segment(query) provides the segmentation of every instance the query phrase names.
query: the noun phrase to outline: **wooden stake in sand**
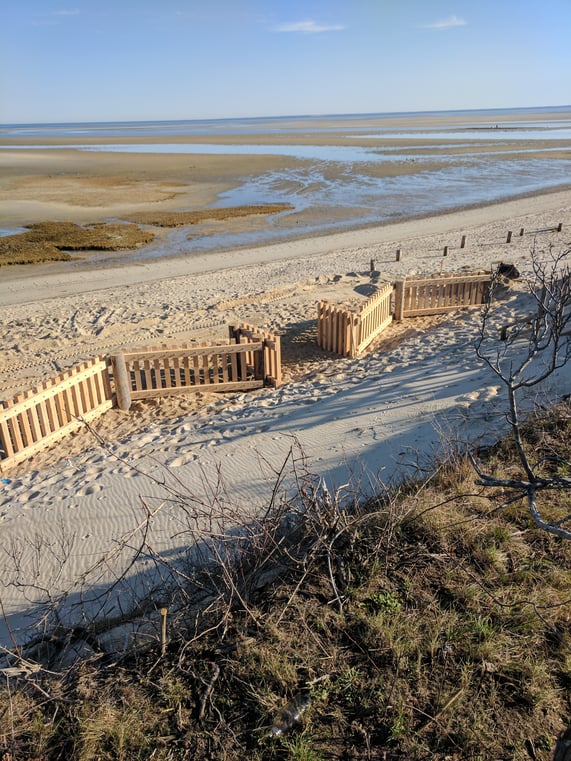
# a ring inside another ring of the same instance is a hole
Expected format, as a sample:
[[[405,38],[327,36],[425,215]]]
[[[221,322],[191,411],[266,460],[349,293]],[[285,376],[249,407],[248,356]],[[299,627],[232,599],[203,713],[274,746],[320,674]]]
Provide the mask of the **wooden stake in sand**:
[[[508,231],[507,236],[507,238],[506,243],[511,243],[512,235],[512,231]]]
[[[131,404],[131,392],[130,377],[126,365],[124,354],[117,354],[111,356],[117,403],[120,410],[125,411],[129,411]]]
[[[396,251],[396,262],[399,262],[400,260],[401,255],[401,251],[402,250],[398,249]]]
[[[460,248],[463,249],[465,248],[466,240],[466,235],[462,235],[461,241]]]

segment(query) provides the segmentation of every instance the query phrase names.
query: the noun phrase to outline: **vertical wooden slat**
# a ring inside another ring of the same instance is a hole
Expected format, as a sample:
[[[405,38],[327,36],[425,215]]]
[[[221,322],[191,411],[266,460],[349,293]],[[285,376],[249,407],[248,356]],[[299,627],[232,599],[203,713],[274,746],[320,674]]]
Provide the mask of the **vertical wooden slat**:
[[[98,406],[97,401],[97,395],[95,385],[95,373],[85,377],[84,393],[85,401],[85,410],[88,412],[94,409]],[[89,364],[92,368],[94,365],[94,360]]]
[[[171,380],[174,388],[179,388],[186,384],[184,384],[184,374],[181,378],[181,370],[179,358],[178,356],[173,356],[172,361]]]
[[[22,442],[24,447],[28,446],[34,443],[34,440],[27,414],[26,412],[22,412],[17,415],[18,423],[22,438]],[[21,394],[16,397],[16,403],[26,400],[26,394]]]
[[[189,355],[185,355],[183,359],[183,364],[184,386],[188,386],[192,385],[191,376],[190,360],[188,356]]]
[[[200,378],[199,357],[195,354],[193,358],[192,375],[192,379],[193,385],[200,385]]]
[[[59,421],[57,406],[53,397],[50,395],[46,400],[45,407],[46,405],[47,416],[49,421],[50,433],[54,432],[59,429],[60,425],[60,419]],[[54,381],[50,381],[45,384],[46,390],[54,386]]]
[[[56,399],[57,406],[60,419],[64,425],[68,423],[72,420],[73,412],[73,402],[69,388],[62,388],[60,392],[57,394]],[[61,375],[62,380],[67,380],[70,376],[70,372],[66,372]]]
[[[15,451],[19,451],[25,448],[25,445],[21,433],[19,417],[18,415],[14,415],[8,418],[7,422],[10,432],[10,437],[14,444]],[[5,405],[9,408],[14,406],[17,401],[18,397],[16,399],[7,401]]]
[[[11,430],[5,417],[2,413],[8,407],[5,405],[0,406],[0,443],[5,457],[11,457],[15,452],[15,448],[12,439]]]
[[[210,384],[210,371],[209,358],[207,354],[202,354],[202,379],[204,384],[206,385]]]
[[[134,383],[134,389],[132,390],[138,391],[142,390],[143,386],[142,371],[139,360],[133,359],[129,364],[129,374],[133,373]]]
[[[41,428],[37,412],[36,406],[35,404],[24,413],[29,427],[30,435],[30,443],[35,443],[40,440],[41,440],[42,436]],[[23,395],[26,400],[32,398],[35,392],[30,390]]]
[[[85,378],[78,382],[75,388],[77,388],[78,404],[78,414],[83,415],[89,410],[89,400],[87,388],[87,379]],[[83,369],[88,369],[89,365],[88,363],[84,363],[82,366]]]

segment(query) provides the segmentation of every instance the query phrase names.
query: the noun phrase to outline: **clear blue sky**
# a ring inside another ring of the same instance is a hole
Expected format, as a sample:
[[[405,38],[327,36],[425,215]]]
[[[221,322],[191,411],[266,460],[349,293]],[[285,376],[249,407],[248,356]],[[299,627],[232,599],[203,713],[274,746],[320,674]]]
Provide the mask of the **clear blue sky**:
[[[0,0],[0,123],[187,119],[306,114],[354,113],[557,105],[571,103],[571,0]]]

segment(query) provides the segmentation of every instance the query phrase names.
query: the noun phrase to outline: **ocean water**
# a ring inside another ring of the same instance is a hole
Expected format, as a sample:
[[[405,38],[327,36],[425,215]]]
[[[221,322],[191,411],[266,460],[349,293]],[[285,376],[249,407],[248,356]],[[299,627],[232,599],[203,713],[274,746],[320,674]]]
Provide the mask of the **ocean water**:
[[[405,119],[408,123],[406,127],[399,127],[399,134],[414,132],[431,120],[449,122],[452,129],[466,129],[481,128],[482,120],[491,128],[513,128],[515,123],[533,130],[571,127],[571,104],[566,106],[471,110],[325,115],[307,115],[268,117],[122,122],[57,123],[35,124],[0,124],[0,138],[85,137],[190,137],[202,135],[241,135],[306,132],[362,132],[364,127],[371,125],[387,135],[394,130],[394,124]]]
[[[298,160],[292,167],[244,177],[236,187],[220,196],[215,206],[258,204],[281,202],[292,204],[294,211],[269,220],[266,229],[240,233],[199,235],[189,240],[178,230],[165,242],[136,254],[136,258],[271,242],[295,235],[314,234],[453,210],[460,207],[503,200],[521,195],[571,186],[571,106],[549,108],[323,116],[298,116],[269,118],[77,124],[0,125],[0,152],[21,149],[27,138],[35,143],[24,148],[67,148],[86,151],[199,154],[281,155]],[[223,136],[259,136],[252,144],[223,143]],[[339,144],[319,145],[318,135],[337,136]],[[283,136],[304,134],[304,144],[288,143]],[[124,144],[115,141],[122,137],[137,138],[138,143]],[[201,142],[201,138],[216,136],[218,143]],[[58,137],[58,144],[40,141]],[[276,135],[283,144],[271,144]],[[380,171],[381,164],[394,170]]]

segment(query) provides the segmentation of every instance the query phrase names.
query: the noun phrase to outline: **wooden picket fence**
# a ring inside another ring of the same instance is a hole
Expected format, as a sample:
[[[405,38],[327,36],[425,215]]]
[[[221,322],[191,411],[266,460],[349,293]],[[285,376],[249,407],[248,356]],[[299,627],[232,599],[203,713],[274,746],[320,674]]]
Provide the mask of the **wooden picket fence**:
[[[470,274],[442,275],[420,278],[407,278],[394,284],[387,284],[364,303],[357,312],[321,301],[318,306],[318,347],[344,356],[357,357],[394,319],[398,321],[408,317],[439,314],[465,307],[478,306],[487,301],[492,277],[491,271]]]
[[[208,388],[212,391],[245,391],[268,386],[278,386],[281,382],[281,367],[280,338],[247,324],[229,327],[229,343],[225,345],[206,344],[145,348],[115,354],[111,356],[113,382],[117,396],[117,404],[121,410],[129,410],[132,401]]]
[[[276,387],[282,383],[281,364],[281,340],[279,336],[270,333],[248,323],[241,323],[237,326],[229,326],[229,341],[239,344],[263,343],[258,359],[250,353],[246,355],[258,376],[264,380],[264,385]],[[253,351],[250,345],[248,350]]]
[[[106,357],[98,357],[73,368],[56,377],[9,401],[5,401],[0,409],[0,472],[25,460],[81,427],[84,422],[90,422],[113,406],[113,396],[109,376],[109,363]]]
[[[134,400],[206,389],[213,391],[248,390],[281,384],[281,355],[280,338],[247,324],[229,328],[230,336],[228,345],[199,345],[172,347],[165,346],[117,353],[106,357],[98,357],[76,367],[11,400],[0,403],[0,473],[43,450],[115,406],[127,411]]]
[[[388,283],[366,301],[357,312],[333,305],[326,301],[320,301],[318,307],[318,345],[326,350],[346,356],[355,357],[365,349],[384,329],[392,320],[391,303],[393,288],[392,284]]]
[[[439,314],[465,307],[479,306],[487,302],[492,277],[490,272],[480,273],[469,275],[463,274],[417,278],[407,278],[395,284],[395,320],[399,321],[407,317],[412,317]]]

